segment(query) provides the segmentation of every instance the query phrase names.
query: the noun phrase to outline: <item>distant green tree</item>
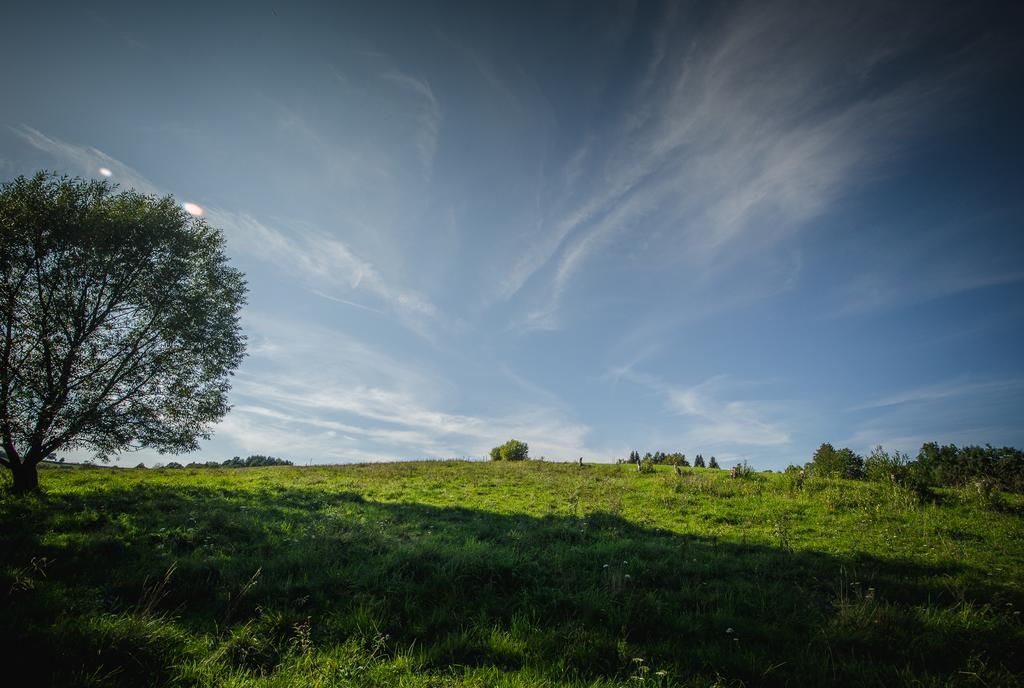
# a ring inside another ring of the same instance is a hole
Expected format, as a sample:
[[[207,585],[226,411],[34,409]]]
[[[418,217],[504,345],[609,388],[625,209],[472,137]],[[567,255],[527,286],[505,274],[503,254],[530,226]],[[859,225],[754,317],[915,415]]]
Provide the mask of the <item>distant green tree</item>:
[[[705,463],[704,458],[699,453],[694,460],[694,467],[705,468]]]
[[[832,444],[826,442],[821,444],[812,456],[809,467],[815,475],[823,477],[831,477],[838,476],[841,472],[841,467],[835,455],[835,450]]]
[[[499,446],[492,449],[490,455],[492,460],[509,461],[520,461],[528,459],[528,444],[511,438],[509,441]]]
[[[849,448],[843,448],[836,451],[837,458],[841,466],[841,477],[849,479],[864,479],[864,459]]]
[[[711,469],[719,469],[720,467],[715,457],[711,456],[708,462],[707,467]]]
[[[838,477],[855,479],[864,477],[864,459],[848,448],[844,448],[837,450],[829,443],[823,443],[815,452],[810,463],[810,467],[814,474],[821,477]]]
[[[685,467],[689,466],[689,464],[684,453],[679,452],[676,452],[665,455],[665,463],[676,466]]]

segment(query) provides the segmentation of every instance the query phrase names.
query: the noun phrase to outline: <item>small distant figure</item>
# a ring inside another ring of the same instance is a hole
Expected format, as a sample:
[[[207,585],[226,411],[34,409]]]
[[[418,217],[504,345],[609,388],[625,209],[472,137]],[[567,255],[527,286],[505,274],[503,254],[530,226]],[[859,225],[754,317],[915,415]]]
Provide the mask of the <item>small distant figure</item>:
[[[677,477],[682,475],[682,473],[681,469],[679,465],[674,465],[674,470],[675,474]]]
[[[584,464],[583,463],[583,456],[579,457],[579,466],[582,468]]]
[[[642,466],[641,461],[639,458],[636,463],[636,465],[638,473],[642,472]]]

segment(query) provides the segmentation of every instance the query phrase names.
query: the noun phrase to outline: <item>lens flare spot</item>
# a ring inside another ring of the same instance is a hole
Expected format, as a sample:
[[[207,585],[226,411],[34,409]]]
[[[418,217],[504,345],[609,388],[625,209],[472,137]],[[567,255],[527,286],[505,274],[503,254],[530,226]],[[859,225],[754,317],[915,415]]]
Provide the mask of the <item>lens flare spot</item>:
[[[104,167],[100,167],[98,170],[99,174],[103,176],[104,177],[109,177],[113,175],[112,171],[108,168]]]
[[[197,217],[203,217],[204,211],[202,207],[194,203],[188,202],[184,202],[182,205],[183,209],[190,214]]]

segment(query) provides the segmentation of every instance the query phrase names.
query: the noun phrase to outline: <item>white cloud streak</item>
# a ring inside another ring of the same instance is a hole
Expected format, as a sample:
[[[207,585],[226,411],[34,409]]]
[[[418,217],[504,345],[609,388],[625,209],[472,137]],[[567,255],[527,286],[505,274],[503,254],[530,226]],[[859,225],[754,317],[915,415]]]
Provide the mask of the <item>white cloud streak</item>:
[[[828,209],[851,184],[943,98],[950,97],[947,74],[903,82],[879,91],[869,76],[877,61],[896,53],[902,25],[887,26],[879,11],[862,20],[860,8],[768,7],[753,3],[687,40],[685,26],[668,20],[642,83],[606,148],[596,152],[590,138],[566,165],[564,185],[553,201],[554,211],[499,289],[501,299],[512,299],[532,277],[554,262],[548,301],[529,320],[550,328],[565,291],[587,262],[619,236],[643,224],[648,236],[664,229],[668,238],[660,245],[688,264],[719,269],[782,241]],[[581,160],[587,159],[593,172],[578,193]]]
[[[418,102],[415,112],[415,119],[417,123],[417,130],[415,136],[415,145],[425,174],[428,179],[432,176],[434,160],[438,147],[442,121],[442,111],[438,101],[428,81],[397,71],[393,71],[383,75],[383,78],[395,84],[415,97]]]
[[[360,307],[367,308],[326,293],[328,289],[339,289],[352,293],[363,292],[381,301],[400,316],[418,318],[435,316],[437,309],[426,297],[414,291],[397,287],[387,281],[373,265],[354,254],[345,243],[329,235],[313,229],[290,227],[287,233],[264,223],[248,214],[208,208],[207,215],[211,224],[224,229],[233,251],[245,253],[280,266],[289,273],[327,297]]]
[[[279,446],[291,438],[309,434],[296,431],[296,426],[305,426],[345,433],[361,440],[355,445],[362,454],[375,453],[382,458],[409,458],[425,454],[436,457],[467,455],[483,456],[493,446],[513,437],[531,441],[531,455],[570,459],[579,453],[595,454],[586,448],[585,436],[590,431],[586,426],[564,420],[561,413],[548,408],[535,408],[503,415],[485,416],[445,412],[424,404],[407,392],[370,386],[352,387],[290,377],[264,377],[261,382],[243,381],[237,387],[240,397],[260,400],[274,408],[240,405],[233,411],[231,418],[239,415],[279,421],[280,439],[270,444]],[[328,442],[319,445],[320,453],[328,459],[337,451],[333,435]],[[230,423],[222,430],[232,434],[236,427]],[[338,422],[337,417],[352,418],[351,422]]]
[[[248,254],[280,266],[324,296],[368,310],[377,310],[327,293],[331,289],[365,293],[380,301],[411,325],[413,320],[432,317],[438,312],[429,299],[411,290],[396,287],[383,277],[373,264],[359,257],[342,241],[318,230],[293,228],[287,233],[272,227],[247,213],[207,207],[206,215],[209,222],[225,231],[232,251]],[[69,143],[24,125],[11,129],[29,144],[82,174],[95,176],[101,166],[112,170],[112,180],[145,193],[164,195],[168,192],[161,189],[137,170],[96,148]]]
[[[954,380],[918,387],[875,399],[849,408],[848,411],[860,411],[914,404],[928,404],[958,398],[972,396],[995,396],[1022,392],[1024,388],[1024,380],[1010,379],[1011,380],[976,381]]]
[[[636,372],[629,368],[620,368],[610,371],[610,376],[616,380],[625,379],[654,390],[662,396],[665,408],[670,414],[686,418],[689,422],[686,428],[680,431],[677,441],[685,446],[709,448],[768,447],[787,445],[790,441],[790,434],[780,423],[769,418],[775,405],[769,402],[726,398],[735,395],[737,389],[750,385],[726,376],[715,376],[696,385],[685,387],[673,385],[652,375]]]
[[[253,344],[251,358],[237,376],[232,395],[237,405],[217,429],[218,435],[254,451],[275,452],[290,458],[341,461],[435,457],[482,456],[493,446],[512,437],[530,442],[531,455],[570,459],[580,455],[607,459],[607,455],[588,447],[586,440],[590,428],[572,420],[553,397],[537,395],[529,403],[489,413],[463,413],[446,410],[453,385],[420,364],[406,364],[335,329],[250,313],[243,323]]]
[[[1006,260],[1007,253],[997,254],[998,246],[990,246],[986,249],[992,252],[988,260],[979,262],[980,266],[967,263],[958,265],[954,261],[963,260],[965,251],[961,248],[958,255],[953,255],[934,266],[923,265],[914,275],[906,275],[895,266],[885,271],[873,270],[856,275],[838,290],[838,305],[829,313],[833,317],[853,316],[930,300],[965,292],[1018,283],[1024,280],[1024,271],[995,265],[999,261]]]
[[[11,127],[13,132],[34,148],[51,156],[60,162],[63,166],[76,174],[91,177],[100,175],[99,169],[104,168],[110,170],[110,180],[126,188],[132,188],[145,194],[164,195],[162,191],[137,170],[96,148],[72,144],[47,135],[27,125]]]

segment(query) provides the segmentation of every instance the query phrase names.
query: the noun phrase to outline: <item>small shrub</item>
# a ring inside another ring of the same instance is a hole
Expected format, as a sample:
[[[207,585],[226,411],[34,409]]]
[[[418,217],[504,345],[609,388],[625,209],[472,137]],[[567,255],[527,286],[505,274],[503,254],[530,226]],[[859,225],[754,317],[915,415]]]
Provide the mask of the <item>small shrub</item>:
[[[874,448],[864,462],[864,475],[869,480],[879,482],[889,482],[901,479],[908,470],[909,456],[896,450],[891,454],[879,445]]]
[[[994,480],[983,476],[978,478],[958,491],[963,502],[989,510],[1000,510],[1004,505],[1002,497]]]
[[[802,491],[807,478],[805,470],[799,467],[790,465],[784,472],[786,490],[791,495],[797,491]]]
[[[754,476],[754,469],[744,460],[743,462],[735,465],[731,470],[731,478],[750,479]]]
[[[912,464],[903,470],[891,475],[888,482],[884,483],[887,487],[886,492],[890,500],[897,505],[906,508],[912,508],[917,506],[933,497],[926,474]]]
[[[790,514],[784,511],[775,515],[772,522],[772,532],[780,549],[787,551],[792,551],[791,524]]]

